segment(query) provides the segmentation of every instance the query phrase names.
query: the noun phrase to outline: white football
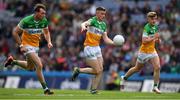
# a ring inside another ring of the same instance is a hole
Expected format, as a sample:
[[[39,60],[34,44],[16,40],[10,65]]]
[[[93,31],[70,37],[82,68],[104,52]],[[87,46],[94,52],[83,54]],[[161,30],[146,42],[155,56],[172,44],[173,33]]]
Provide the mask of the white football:
[[[114,35],[113,41],[115,45],[123,45],[123,44],[125,41],[124,37],[121,35],[116,35],[115,37]]]

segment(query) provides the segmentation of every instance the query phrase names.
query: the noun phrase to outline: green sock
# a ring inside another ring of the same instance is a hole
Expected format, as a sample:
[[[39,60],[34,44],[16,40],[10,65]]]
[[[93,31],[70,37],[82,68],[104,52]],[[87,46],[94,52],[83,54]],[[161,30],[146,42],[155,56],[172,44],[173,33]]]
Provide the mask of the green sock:
[[[13,60],[11,64],[14,65],[18,65],[18,64],[17,60]]]
[[[44,82],[42,82],[41,84],[43,88],[44,89],[48,89],[47,84]]]
[[[129,78],[125,77],[124,76],[124,80],[127,80]]]
[[[157,87],[159,85],[156,83],[154,83],[154,87]]]

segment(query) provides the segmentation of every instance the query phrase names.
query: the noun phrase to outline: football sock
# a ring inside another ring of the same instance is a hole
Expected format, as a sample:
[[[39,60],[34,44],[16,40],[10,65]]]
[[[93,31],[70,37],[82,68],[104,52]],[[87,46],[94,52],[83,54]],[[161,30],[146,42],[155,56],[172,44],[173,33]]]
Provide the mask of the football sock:
[[[159,85],[156,83],[155,82],[154,87],[157,87]]]
[[[128,78],[124,76],[124,80],[127,80]]]
[[[44,90],[48,89],[47,84],[44,82],[41,83],[41,84]]]
[[[14,60],[10,63],[13,65],[18,65],[18,64],[17,60]]]

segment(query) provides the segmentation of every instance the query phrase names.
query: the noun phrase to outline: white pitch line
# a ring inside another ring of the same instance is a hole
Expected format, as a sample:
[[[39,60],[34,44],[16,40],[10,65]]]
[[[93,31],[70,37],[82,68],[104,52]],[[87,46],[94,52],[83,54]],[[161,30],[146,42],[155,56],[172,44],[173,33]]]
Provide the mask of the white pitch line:
[[[31,96],[31,94],[12,94],[15,96]]]
[[[70,97],[77,96],[92,96],[90,95],[81,95],[67,94],[55,94],[51,95],[37,94],[30,94],[27,93],[23,94],[12,94],[15,96],[72,96]]]

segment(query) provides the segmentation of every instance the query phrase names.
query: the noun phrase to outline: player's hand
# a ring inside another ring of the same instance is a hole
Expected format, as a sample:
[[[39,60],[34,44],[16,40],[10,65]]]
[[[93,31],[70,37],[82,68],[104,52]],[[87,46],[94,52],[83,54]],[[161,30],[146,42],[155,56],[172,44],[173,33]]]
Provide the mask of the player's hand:
[[[160,42],[162,42],[160,38],[159,38],[155,41],[160,44],[162,43]]]
[[[154,41],[160,43],[161,42],[160,37],[158,33],[155,33],[154,37]]]
[[[52,48],[53,46],[51,42],[48,43],[48,48]]]
[[[81,27],[81,32],[86,31],[87,30],[87,26],[83,25]]]

